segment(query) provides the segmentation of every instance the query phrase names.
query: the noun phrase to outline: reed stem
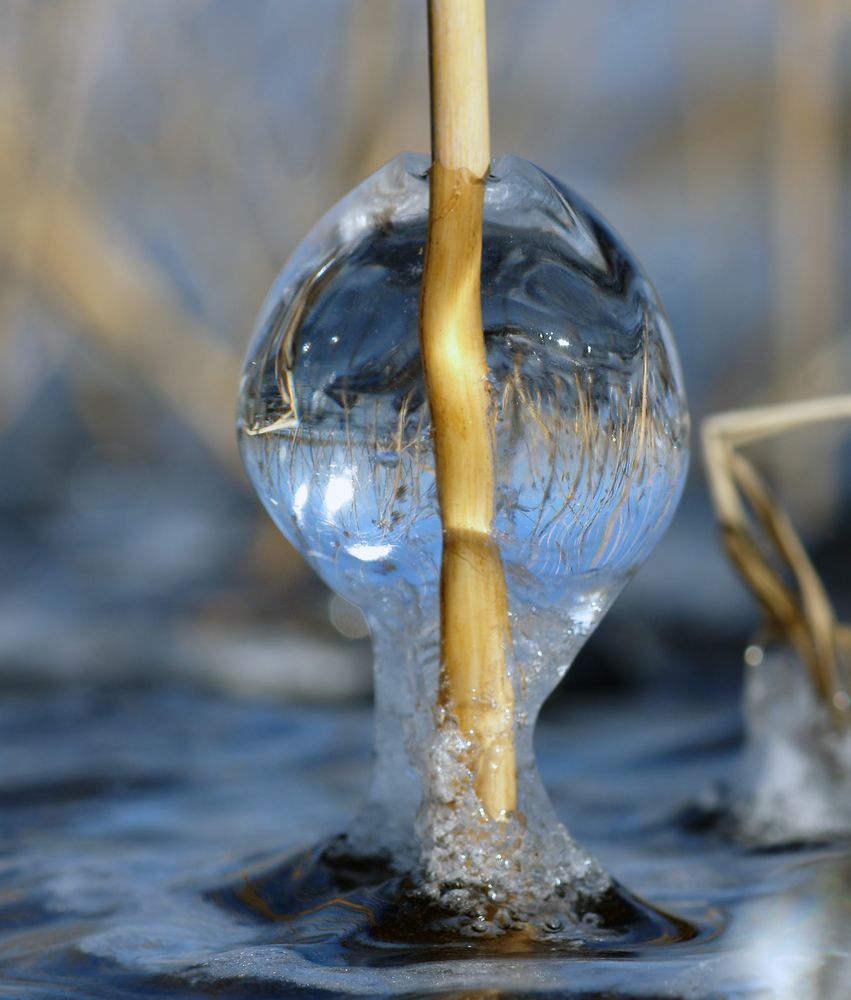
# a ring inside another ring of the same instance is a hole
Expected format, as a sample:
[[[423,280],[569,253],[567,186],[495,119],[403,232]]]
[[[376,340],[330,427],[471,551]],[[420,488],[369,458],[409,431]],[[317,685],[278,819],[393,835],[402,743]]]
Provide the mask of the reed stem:
[[[851,417],[851,394],[723,413],[706,418],[702,426],[704,453],[711,494],[728,554],[761,605],[765,618],[774,633],[788,640],[809,670],[814,689],[826,705],[835,723],[849,724],[849,668],[851,664],[851,632],[837,618],[826,589],[786,513],[771,495],[753,464],[739,451],[742,447],[792,429]]]
[[[480,285],[484,180],[490,161],[484,0],[428,0],[433,162],[430,177],[429,225],[420,310],[421,347],[432,422],[438,492],[443,529],[443,553],[441,571],[441,703],[471,745],[469,764],[474,772],[476,792],[489,818],[504,819],[516,806],[516,772],[514,738],[514,690],[507,670],[506,650],[510,640],[505,579],[499,549],[492,535],[494,512],[494,430],[482,322]]]

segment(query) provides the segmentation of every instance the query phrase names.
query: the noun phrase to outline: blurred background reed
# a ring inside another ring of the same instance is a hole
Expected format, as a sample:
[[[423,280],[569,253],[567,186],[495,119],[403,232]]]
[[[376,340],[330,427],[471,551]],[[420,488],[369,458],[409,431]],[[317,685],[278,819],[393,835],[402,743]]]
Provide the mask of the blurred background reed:
[[[358,617],[327,594],[262,513],[240,470],[232,426],[238,375],[254,316],[278,269],[313,222],[354,184],[402,149],[428,150],[425,3],[409,0],[3,0],[0,12],[0,676],[9,684],[60,678],[187,678],[244,692],[307,699],[366,695],[370,686],[368,652]],[[577,189],[606,215],[641,259],[665,302],[679,343],[694,418],[719,409],[846,391],[851,371],[849,312],[851,5],[845,0],[717,0],[711,4],[662,0],[489,0],[492,149],[523,154]],[[697,453],[684,505],[669,536],[620,601],[584,656],[573,683],[604,685],[663,674],[696,684],[700,665],[735,667],[757,612],[721,554]],[[839,428],[788,436],[759,455],[826,573],[841,593],[850,551],[848,430]]]

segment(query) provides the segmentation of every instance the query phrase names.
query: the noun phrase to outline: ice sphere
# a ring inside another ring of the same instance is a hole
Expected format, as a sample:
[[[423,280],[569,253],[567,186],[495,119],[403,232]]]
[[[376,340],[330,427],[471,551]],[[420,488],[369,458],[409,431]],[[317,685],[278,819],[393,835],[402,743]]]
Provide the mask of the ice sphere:
[[[493,533],[505,568],[512,639],[507,665],[515,687],[519,825],[499,825],[498,843],[476,835],[477,851],[458,864],[459,822],[477,823],[475,795],[464,805],[457,798],[458,774],[448,781],[453,733],[435,714],[438,662],[441,533],[428,406],[419,349],[418,312],[427,229],[429,164],[425,157],[407,154],[390,162],[341,201],[318,223],[283,270],[263,307],[244,371],[239,410],[239,442],[248,473],[271,517],[330,587],[363,610],[373,634],[376,680],[376,770],[370,800],[350,839],[429,871],[438,882],[498,883],[500,864],[510,892],[518,886],[516,864],[500,846],[514,838],[512,857],[554,881],[602,885],[598,867],[561,833],[536,774],[531,735],[540,706],[621,588],[664,531],[681,492],[687,460],[687,415],[679,367],[667,321],[653,289],[617,236],[585,202],[534,165],[512,155],[496,160],[484,182],[482,312],[491,390],[497,490]]]
[[[657,542],[678,498],[685,466],[686,413],[678,365],[665,317],[651,287],[618,239],[587,205],[534,165],[508,155],[495,162],[486,182],[482,274],[483,316],[496,419],[498,495],[495,529],[511,586],[520,597],[548,607],[561,602],[580,575],[622,582]],[[340,202],[314,229],[281,274],[264,306],[243,377],[239,422],[242,451],[254,484],[272,517],[331,587],[356,604],[372,604],[376,593],[406,585],[431,589],[437,580],[441,535],[433,475],[429,420],[419,352],[418,312],[428,208],[427,160],[409,154],[393,160]]]

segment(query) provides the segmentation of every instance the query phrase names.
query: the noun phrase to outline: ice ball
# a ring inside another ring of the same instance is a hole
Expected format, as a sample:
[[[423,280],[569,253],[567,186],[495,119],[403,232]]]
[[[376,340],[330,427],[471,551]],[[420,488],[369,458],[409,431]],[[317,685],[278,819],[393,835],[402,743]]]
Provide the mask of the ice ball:
[[[495,160],[484,182],[482,308],[495,434],[496,510],[493,532],[502,553],[512,614],[573,602],[589,630],[662,533],[681,493],[687,460],[687,413],[679,364],[666,317],[652,286],[618,236],[588,204],[534,164],[513,155]],[[441,541],[430,419],[420,353],[418,319],[429,201],[428,159],[406,153],[391,161],[345,197],[315,226],[280,274],[263,307],[245,366],[239,406],[239,438],[244,461],[260,498],[281,530],[334,590],[361,607],[404,593],[434,594],[438,585]]]

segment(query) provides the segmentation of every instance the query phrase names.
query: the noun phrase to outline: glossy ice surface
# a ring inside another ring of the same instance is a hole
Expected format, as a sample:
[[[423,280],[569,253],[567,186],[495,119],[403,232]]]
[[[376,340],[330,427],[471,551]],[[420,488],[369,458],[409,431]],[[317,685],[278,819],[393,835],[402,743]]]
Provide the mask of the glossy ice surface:
[[[496,530],[511,588],[520,602],[558,606],[578,575],[596,576],[617,587],[659,539],[679,495],[686,462],[687,419],[678,364],[665,318],[654,292],[618,238],[586,204],[532,164],[510,155],[495,162],[485,188],[482,293],[484,329],[492,383],[498,474]],[[408,585],[429,590],[437,579],[440,544],[428,411],[419,352],[418,304],[423,265],[428,197],[425,157],[400,156],[356,189],[319,223],[281,274],[264,307],[245,370],[240,403],[241,446],[252,480],[271,515],[331,586],[356,603],[373,604],[376,591]]]
[[[597,898],[611,885],[608,875],[557,823],[537,775],[531,742],[539,708],[617,594],[665,529],[679,497],[686,466],[687,417],[679,369],[667,322],[652,287],[619,239],[589,206],[532,164],[511,155],[496,161],[484,183],[482,313],[491,391],[497,486],[494,531],[506,575],[512,640],[507,665],[515,687],[519,810],[509,823],[482,828],[475,794],[449,802],[444,789],[469,784],[445,723],[436,728],[439,628],[438,591],[441,544],[430,422],[419,348],[418,311],[427,227],[428,185],[426,158],[408,155],[393,160],[334,207],[305,240],[282,273],[263,308],[243,376],[239,413],[240,446],[252,483],[275,522],[334,590],[363,609],[373,633],[376,681],[376,767],[370,797],[349,837],[355,851],[389,854],[401,871],[413,870],[428,897],[480,914],[486,904],[488,934],[515,920],[549,934],[554,909],[573,914],[580,894]]]

